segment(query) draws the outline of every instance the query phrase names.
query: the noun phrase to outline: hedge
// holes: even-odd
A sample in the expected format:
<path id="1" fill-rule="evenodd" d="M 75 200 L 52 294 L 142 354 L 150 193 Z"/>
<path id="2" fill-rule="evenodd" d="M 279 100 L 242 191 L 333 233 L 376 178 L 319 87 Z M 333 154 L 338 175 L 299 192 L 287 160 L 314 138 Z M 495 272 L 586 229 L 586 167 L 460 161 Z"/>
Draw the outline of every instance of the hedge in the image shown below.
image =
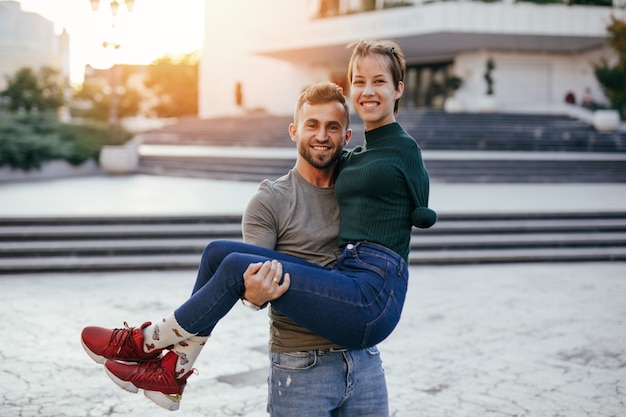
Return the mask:
<path id="1" fill-rule="evenodd" d="M 92 158 L 97 160 L 101 148 L 105 145 L 120 145 L 132 138 L 128 132 L 108 130 L 105 125 L 91 124 L 65 123 L 59 122 L 55 115 L 37 114 L 25 114 L 21 115 L 9 114 L 0 116 L 0 167 L 5 166 L 26 171 L 41 168 L 42 164 L 49 161 L 59 159 L 65 160 L 74 165 L 79 165 Z"/>

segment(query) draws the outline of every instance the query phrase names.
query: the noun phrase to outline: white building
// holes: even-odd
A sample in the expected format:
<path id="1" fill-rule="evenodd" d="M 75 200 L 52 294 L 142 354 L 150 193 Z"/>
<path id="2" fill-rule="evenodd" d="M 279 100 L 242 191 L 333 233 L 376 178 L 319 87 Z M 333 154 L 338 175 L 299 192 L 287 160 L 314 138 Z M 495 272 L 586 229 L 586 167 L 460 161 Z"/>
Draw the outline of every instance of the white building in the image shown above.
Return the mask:
<path id="1" fill-rule="evenodd" d="M 0 91 L 6 87 L 6 76 L 13 76 L 20 68 L 29 67 L 36 71 L 43 66 L 55 68 L 63 75 L 65 79 L 69 81 L 69 35 L 64 31 L 59 35 L 55 34 L 53 22 L 35 13 L 22 11 L 19 1 L 0 1 Z"/>
<path id="2" fill-rule="evenodd" d="M 199 116 L 203 118 L 214 117 L 261 109 L 274 114 L 291 114 L 298 93 L 311 82 L 328 79 L 347 87 L 345 79 L 350 52 L 346 45 L 361 39 L 392 39 L 398 42 L 406 55 L 408 67 L 402 106 L 442 108 L 448 96 L 454 95 L 459 106 L 466 111 L 481 110 L 481 101 L 487 90 L 484 76 L 487 59 L 492 58 L 495 64 L 493 74 L 496 109 L 502 111 L 563 111 L 565 95 L 571 90 L 579 103 L 585 88 L 590 88 L 596 102 L 606 101 L 593 73 L 593 64 L 603 57 L 612 58 L 613 52 L 606 46 L 607 26 L 612 14 L 621 19 L 626 18 L 623 7 L 556 4 L 544 5 L 506 0 L 500 2 L 395 0 L 273 0 L 269 1 L 235 0 L 221 2 L 205 0 L 205 42 L 201 60 Z M 454 75 L 460 77 L 464 83 L 456 93 L 446 88 L 446 80 Z M 236 105 L 235 94 L 238 82 L 242 86 L 243 106 Z"/>

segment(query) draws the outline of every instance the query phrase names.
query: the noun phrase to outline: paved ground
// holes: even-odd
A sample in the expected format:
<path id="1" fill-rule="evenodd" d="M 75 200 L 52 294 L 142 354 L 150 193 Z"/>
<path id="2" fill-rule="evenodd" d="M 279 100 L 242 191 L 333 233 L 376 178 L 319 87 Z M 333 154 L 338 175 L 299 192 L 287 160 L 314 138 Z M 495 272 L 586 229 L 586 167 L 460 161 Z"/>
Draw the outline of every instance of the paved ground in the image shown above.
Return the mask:
<path id="1" fill-rule="evenodd" d="M 626 416 L 626 263 L 582 263 L 412 267 L 408 299 L 399 328 L 380 346 L 388 380 L 392 416 L 400 417 L 460 417 L 473 416 L 584 417 Z M 141 395 L 128 394 L 113 384 L 101 369 L 83 353 L 79 339 L 80 330 L 87 325 L 120 326 L 124 320 L 133 325 L 163 317 L 187 297 L 195 277 L 194 271 L 0 276 L 0 366 L 0 416 L 170 416 Z M 0 215 L 184 214 L 238 212 L 256 188 L 255 184 L 138 176 L 111 178 L 102 177 L 0 185 Z M 263 417 L 265 408 L 267 363 L 267 315 L 238 306 L 221 322 L 196 365 L 200 374 L 191 377 L 178 415 L 211 417 L 236 416 Z M 440 185 L 433 185 L 432 206 L 442 211 L 618 210 L 626 208 L 625 184 L 555 185 Z"/>
<path id="2" fill-rule="evenodd" d="M 388 381 L 392 415 L 397 417 L 536 416 L 598 417 L 626 415 L 626 263 L 559 265 L 552 264 L 430 267 L 412 268 L 407 306 L 398 329 L 380 347 Z M 146 320 L 158 320 L 185 299 L 194 280 L 194 272 L 175 272 L 57 275 L 0 277 L 0 330 L 4 336 L 0 340 L 0 416 L 170 416 L 140 394 L 129 394 L 112 383 L 101 369 L 83 353 L 79 340 L 80 330 L 87 325 L 120 326 L 124 320 L 135 326 Z M 267 318 L 264 311 L 257 313 L 238 305 L 219 326 L 196 365 L 200 374 L 190 378 L 179 414 L 192 417 L 265 416 Z"/>
<path id="3" fill-rule="evenodd" d="M 77 215 L 102 215 L 202 214 L 241 213 L 257 188 L 258 183 L 223 181 L 204 179 L 136 175 L 115 177 L 98 176 L 40 181 L 4 183 L 0 182 L 0 216 Z M 431 187 L 430 206 L 439 212 L 581 211 L 626 210 L 626 183 L 549 184 L 463 184 L 433 183 Z"/>

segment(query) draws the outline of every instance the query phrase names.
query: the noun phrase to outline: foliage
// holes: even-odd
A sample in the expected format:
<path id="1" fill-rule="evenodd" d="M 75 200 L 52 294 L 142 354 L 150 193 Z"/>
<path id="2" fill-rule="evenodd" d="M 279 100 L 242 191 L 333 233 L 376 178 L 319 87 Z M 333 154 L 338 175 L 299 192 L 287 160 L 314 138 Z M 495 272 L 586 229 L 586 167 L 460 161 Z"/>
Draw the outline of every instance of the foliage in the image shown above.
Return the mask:
<path id="1" fill-rule="evenodd" d="M 570 5 L 581 5 L 596 6 L 609 7 L 613 7 L 613 0 L 570 0 L 565 2 Z"/>
<path id="2" fill-rule="evenodd" d="M 10 112 L 24 111 L 29 113 L 36 111 L 41 112 L 56 111 L 64 104 L 63 89 L 65 82 L 59 71 L 50 67 L 43 67 L 36 71 L 28 67 L 23 67 L 12 76 L 7 76 L 7 88 L 0 93 L 6 103 L 5 108 Z"/>
<path id="3" fill-rule="evenodd" d="M 486 62 L 486 70 L 484 74 L 484 78 L 487 84 L 487 89 L 486 94 L 489 95 L 493 95 L 494 93 L 493 85 L 494 83 L 492 75 L 492 73 L 495 68 L 495 63 L 493 59 L 494 58 L 489 58 Z"/>
<path id="4" fill-rule="evenodd" d="M 619 112 L 622 118 L 626 118 L 626 22 L 617 18 L 612 15 L 610 24 L 607 26 L 609 46 L 617 53 L 617 61 L 613 66 L 605 59 L 595 65 L 595 75 L 602 88 L 604 93 L 611 102 L 611 107 Z"/>
<path id="5" fill-rule="evenodd" d="M 626 21 L 619 19 L 614 16 L 611 16 L 611 23 L 607 26 L 608 36 L 608 41 L 610 46 L 617 52 L 619 64 L 623 67 L 626 67 Z"/>
<path id="6" fill-rule="evenodd" d="M 177 57 L 165 56 L 154 61 L 150 65 L 143 67 L 117 65 L 107 71 L 101 71 L 102 75 L 87 78 L 79 90 L 74 93 L 75 102 L 72 111 L 73 116 L 99 121 L 105 121 L 109 118 L 111 102 L 114 98 L 112 92 L 116 92 L 118 118 L 122 119 L 140 114 L 166 118 L 198 114 L 198 55 L 193 53 Z M 113 91 L 112 85 L 118 86 Z"/>
<path id="7" fill-rule="evenodd" d="M 110 80 L 103 81 L 102 79 L 87 79 L 83 84 L 79 90 L 74 93 L 74 98 L 79 103 L 87 103 L 86 106 L 72 108 L 72 112 L 75 116 L 90 119 L 97 121 L 106 121 L 109 116 L 113 90 L 112 89 Z M 139 113 L 140 105 L 143 99 L 139 91 L 131 85 L 130 80 L 132 73 L 127 67 L 119 66 L 115 66 L 110 71 L 109 75 L 115 77 L 115 88 L 117 92 L 117 113 L 119 118 L 135 116 Z"/>
<path id="8" fill-rule="evenodd" d="M 154 61 L 148 67 L 148 75 L 144 83 L 147 88 L 152 91 L 158 102 L 152 109 L 158 117 L 168 118 L 189 115 L 196 115 L 198 111 L 198 57 L 196 53 L 191 53 L 177 58 L 169 56 L 165 56 Z"/>
<path id="9" fill-rule="evenodd" d="M 109 144 L 113 145 L 122 144 L 131 138 L 128 133 L 120 131 L 111 133 L 102 125 L 84 125 L 60 123 L 55 114 L 45 113 L 37 114 L 12 114 L 0 117 L 0 166 L 8 166 L 14 169 L 30 170 L 40 168 L 43 163 L 51 160 L 62 159 L 74 165 L 78 165 L 92 158 L 97 158 L 102 146 Z"/>

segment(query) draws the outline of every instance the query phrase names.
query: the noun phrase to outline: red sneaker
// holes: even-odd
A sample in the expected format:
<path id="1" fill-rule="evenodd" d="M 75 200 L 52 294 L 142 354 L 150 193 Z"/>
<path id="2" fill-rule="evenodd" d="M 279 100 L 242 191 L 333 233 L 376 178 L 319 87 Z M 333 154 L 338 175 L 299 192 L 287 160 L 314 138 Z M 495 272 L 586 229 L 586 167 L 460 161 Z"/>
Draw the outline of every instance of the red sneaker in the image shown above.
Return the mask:
<path id="1" fill-rule="evenodd" d="M 130 362 L 152 361 L 160 357 L 162 349 L 158 349 L 146 354 L 143 349 L 144 338 L 142 333 L 142 329 L 150 325 L 150 321 L 145 323 L 139 328 L 131 328 L 125 321 L 123 329 L 110 329 L 92 326 L 84 328 L 81 335 L 81 339 L 83 347 L 89 356 L 98 363 L 102 364 L 108 359 Z"/>
<path id="2" fill-rule="evenodd" d="M 178 379 L 176 375 L 176 365 L 178 357 L 174 352 L 170 351 L 159 360 L 132 364 L 109 360 L 105 361 L 105 371 L 116 384 L 129 392 L 136 393 L 140 389 L 144 389 L 144 395 L 160 406 L 170 411 L 178 410 L 187 379 L 196 370 L 192 369 Z"/>

